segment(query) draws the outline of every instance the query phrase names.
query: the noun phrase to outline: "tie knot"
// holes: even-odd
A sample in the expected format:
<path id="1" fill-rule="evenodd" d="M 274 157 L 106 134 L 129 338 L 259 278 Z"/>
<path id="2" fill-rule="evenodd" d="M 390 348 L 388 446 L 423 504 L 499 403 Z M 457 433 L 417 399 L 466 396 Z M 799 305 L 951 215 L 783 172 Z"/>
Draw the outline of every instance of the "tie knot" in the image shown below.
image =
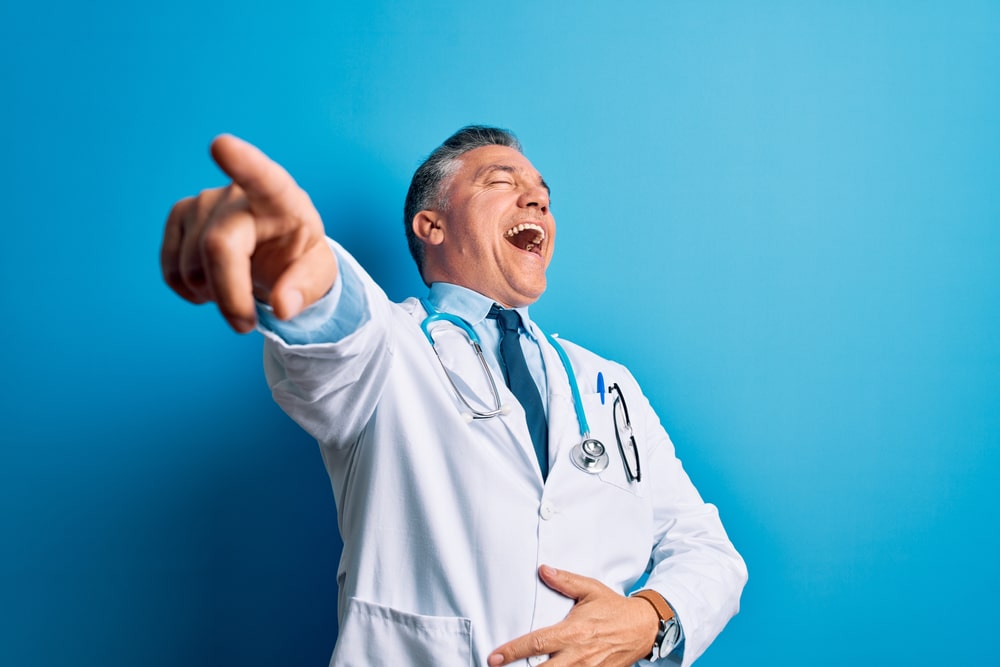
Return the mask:
<path id="1" fill-rule="evenodd" d="M 502 330 L 507 331 L 512 331 L 517 332 L 521 321 L 520 315 L 517 311 L 503 308 L 496 304 L 491 307 L 488 317 L 497 320 Z"/>

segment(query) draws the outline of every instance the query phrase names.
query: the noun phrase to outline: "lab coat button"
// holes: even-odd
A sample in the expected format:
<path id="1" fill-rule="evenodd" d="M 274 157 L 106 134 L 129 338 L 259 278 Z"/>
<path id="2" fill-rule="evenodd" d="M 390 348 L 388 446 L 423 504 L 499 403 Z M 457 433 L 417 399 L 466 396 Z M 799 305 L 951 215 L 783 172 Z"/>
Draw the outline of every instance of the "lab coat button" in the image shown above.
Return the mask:
<path id="1" fill-rule="evenodd" d="M 544 520 L 549 520 L 556 514 L 556 510 L 552 504 L 548 502 L 543 502 L 540 507 L 539 513 L 540 517 Z"/>

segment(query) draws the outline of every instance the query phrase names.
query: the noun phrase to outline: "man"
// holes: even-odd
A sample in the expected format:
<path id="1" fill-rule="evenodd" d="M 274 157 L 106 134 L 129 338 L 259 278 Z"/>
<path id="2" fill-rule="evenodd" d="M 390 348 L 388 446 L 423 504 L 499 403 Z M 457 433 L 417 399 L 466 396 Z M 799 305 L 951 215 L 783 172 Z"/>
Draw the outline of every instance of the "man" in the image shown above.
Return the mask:
<path id="1" fill-rule="evenodd" d="M 435 151 L 413 176 L 404 214 L 411 251 L 430 290 L 426 299 L 393 304 L 348 253 L 324 236 L 324 226 L 309 198 L 284 170 L 251 145 L 227 135 L 212 143 L 212 156 L 233 183 L 178 202 L 167 220 L 161 259 L 165 280 L 179 295 L 195 303 L 213 301 L 238 333 L 258 326 L 264 334 L 266 375 L 278 403 L 319 442 L 335 493 L 344 548 L 338 573 L 340 634 L 330 665 L 535 665 L 625 665 L 662 657 L 687 665 L 701 654 L 736 611 L 747 573 L 711 505 L 703 502 L 674 455 L 673 446 L 632 376 L 622 367 L 569 343 L 545 337 L 527 311 L 544 291 L 556 233 L 548 187 L 509 132 L 475 125 L 460 130 Z M 481 360 L 467 341 L 475 336 L 483 343 Z"/>

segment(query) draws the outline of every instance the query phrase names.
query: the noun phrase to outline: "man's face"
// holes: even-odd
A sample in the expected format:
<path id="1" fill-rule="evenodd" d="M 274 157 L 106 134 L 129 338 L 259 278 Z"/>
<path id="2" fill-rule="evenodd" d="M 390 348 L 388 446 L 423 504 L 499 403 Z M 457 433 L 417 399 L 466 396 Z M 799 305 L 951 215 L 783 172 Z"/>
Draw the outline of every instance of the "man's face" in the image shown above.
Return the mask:
<path id="1" fill-rule="evenodd" d="M 477 291 L 508 307 L 521 307 L 535 302 L 544 291 L 546 284 L 545 272 L 554 251 L 555 223 L 549 207 L 549 190 L 541 176 L 528 159 L 516 150 L 501 146 L 486 146 L 462 154 L 460 167 L 446 184 L 444 210 L 435 212 L 441 233 L 425 245 L 426 276 L 429 282 L 442 281 L 457 284 Z"/>

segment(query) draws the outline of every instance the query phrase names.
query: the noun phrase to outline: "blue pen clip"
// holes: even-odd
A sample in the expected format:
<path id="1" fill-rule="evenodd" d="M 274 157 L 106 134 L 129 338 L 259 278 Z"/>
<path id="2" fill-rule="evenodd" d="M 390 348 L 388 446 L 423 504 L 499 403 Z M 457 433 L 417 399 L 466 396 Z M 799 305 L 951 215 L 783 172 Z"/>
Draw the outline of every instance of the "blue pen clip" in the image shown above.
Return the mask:
<path id="1" fill-rule="evenodd" d="M 600 395 L 601 403 L 603 406 L 605 403 L 605 383 L 604 378 L 602 372 L 598 372 L 597 377 L 597 391 Z"/>

